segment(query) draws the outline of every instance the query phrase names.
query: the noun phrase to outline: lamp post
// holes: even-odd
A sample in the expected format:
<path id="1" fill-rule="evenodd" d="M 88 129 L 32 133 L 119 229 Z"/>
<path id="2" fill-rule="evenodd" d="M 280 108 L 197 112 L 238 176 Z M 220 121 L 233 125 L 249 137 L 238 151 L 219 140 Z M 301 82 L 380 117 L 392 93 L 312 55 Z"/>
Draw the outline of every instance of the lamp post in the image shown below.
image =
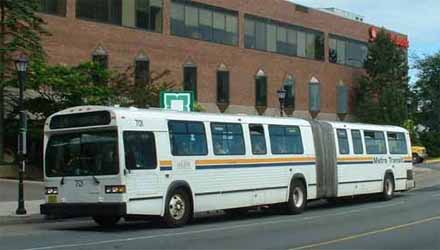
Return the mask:
<path id="1" fill-rule="evenodd" d="M 280 116 L 283 117 L 284 111 L 284 107 L 286 95 L 286 91 L 282 86 L 277 92 L 278 97 L 280 105 Z"/>
<path id="2" fill-rule="evenodd" d="M 18 207 L 16 211 L 16 215 L 25 215 L 27 212 L 24 205 L 24 194 L 23 181 L 25 169 L 27 149 L 27 117 L 23 105 L 24 94 L 26 77 L 27 77 L 28 58 L 22 54 L 15 62 L 16 70 L 18 75 L 19 85 L 19 100 L 18 104 L 20 115 L 20 129 L 18 137 L 18 163 L 19 161 L 18 170 L 19 177 L 18 194 Z"/>

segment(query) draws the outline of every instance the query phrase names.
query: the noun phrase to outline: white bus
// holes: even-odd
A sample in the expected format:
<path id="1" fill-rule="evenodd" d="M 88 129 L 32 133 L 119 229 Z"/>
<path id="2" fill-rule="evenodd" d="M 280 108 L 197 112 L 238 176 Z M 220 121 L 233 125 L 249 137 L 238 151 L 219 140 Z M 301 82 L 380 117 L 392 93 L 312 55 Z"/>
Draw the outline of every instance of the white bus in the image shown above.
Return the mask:
<path id="1" fill-rule="evenodd" d="M 160 216 L 170 227 L 185 225 L 195 213 L 216 210 L 235 212 L 252 207 L 275 205 L 292 214 L 300 213 L 305 209 L 307 201 L 370 194 L 380 194 L 385 201 L 391 199 L 396 191 L 405 191 L 414 187 L 410 139 L 407 131 L 399 127 L 302 120 L 290 118 L 174 112 L 161 110 L 91 106 L 70 108 L 52 115 L 45 124 L 44 168 L 46 189 L 46 203 L 41 206 L 41 214 L 56 216 L 91 216 L 99 225 L 108 226 L 115 224 L 122 218 L 145 216 Z"/>

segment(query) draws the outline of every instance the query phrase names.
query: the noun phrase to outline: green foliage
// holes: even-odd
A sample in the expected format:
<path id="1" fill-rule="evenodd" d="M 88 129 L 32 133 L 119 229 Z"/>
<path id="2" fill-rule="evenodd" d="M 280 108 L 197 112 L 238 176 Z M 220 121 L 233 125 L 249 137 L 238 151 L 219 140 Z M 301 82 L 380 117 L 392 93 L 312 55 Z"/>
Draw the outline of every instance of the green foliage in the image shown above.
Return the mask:
<path id="1" fill-rule="evenodd" d="M 112 82 L 115 78 L 113 73 L 106 69 L 102 68 L 97 64 L 89 62 L 78 65 L 73 67 L 64 65 L 52 66 L 40 61 L 36 61 L 31 64 L 28 83 L 28 88 L 33 90 L 37 93 L 35 98 L 26 100 L 26 108 L 40 119 L 45 119 L 51 114 L 66 108 L 74 106 L 87 105 L 98 105 L 109 104 L 115 97 L 115 92 L 108 83 Z"/>
<path id="2" fill-rule="evenodd" d="M 416 145 L 420 144 L 420 141 L 418 135 L 416 123 L 411 119 L 409 119 L 404 122 L 403 127 L 407 129 L 409 132 L 411 140 L 412 145 Z"/>
<path id="3" fill-rule="evenodd" d="M 206 111 L 204 107 L 200 103 L 196 102 L 195 104 L 194 102 L 193 109 L 195 112 L 204 112 Z"/>
<path id="4" fill-rule="evenodd" d="M 428 153 L 433 156 L 440 156 L 440 52 L 437 53 L 417 60 L 415 67 L 418 71 L 418 80 L 415 86 L 415 92 L 417 96 L 418 104 L 417 112 L 415 116 L 418 123 L 422 129 L 420 138 L 422 143 L 428 149 Z"/>
<path id="5" fill-rule="evenodd" d="M 368 58 L 365 64 L 367 75 L 363 76 L 359 79 L 358 84 L 355 112 L 360 121 L 368 123 L 397 125 L 401 126 L 408 117 L 408 113 L 407 100 L 410 92 L 408 82 L 408 64 L 406 51 L 402 50 L 394 44 L 386 32 L 383 30 L 379 33 L 375 43 L 370 44 Z"/>
<path id="6" fill-rule="evenodd" d="M 166 80 L 169 76 L 171 72 L 168 70 L 166 70 L 159 72 L 152 71 L 149 76 L 145 81 L 137 81 L 133 84 L 129 79 L 133 78 L 133 73 L 131 67 L 124 73 L 119 76 L 127 80 L 120 81 L 116 84 L 113 84 L 114 89 L 117 94 L 114 102 L 119 104 L 122 106 L 132 106 L 141 108 L 150 107 L 160 107 L 160 92 L 168 90 L 173 89 L 175 85 L 172 81 Z"/>

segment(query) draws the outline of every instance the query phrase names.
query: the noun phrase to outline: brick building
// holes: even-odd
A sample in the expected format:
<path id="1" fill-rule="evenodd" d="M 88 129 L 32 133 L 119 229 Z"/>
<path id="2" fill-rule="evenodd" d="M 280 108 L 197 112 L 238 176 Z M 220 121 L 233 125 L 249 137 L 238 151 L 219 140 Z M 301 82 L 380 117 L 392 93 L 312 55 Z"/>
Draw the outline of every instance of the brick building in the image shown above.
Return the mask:
<path id="1" fill-rule="evenodd" d="M 42 12 L 52 36 L 46 38 L 44 43 L 48 53 L 50 63 L 76 64 L 93 58 L 115 69 L 123 69 L 135 65 L 137 79 L 145 79 L 150 74 L 167 69 L 171 71 L 169 78 L 182 88 L 195 91 L 197 100 L 210 112 L 241 113 L 275 115 L 279 113 L 279 102 L 276 92 L 281 88 L 287 89 L 286 112 L 290 115 L 307 118 L 312 114 L 321 119 L 338 120 L 338 114 L 344 116 L 352 110 L 353 85 L 357 77 L 364 73 L 362 66 L 368 51 L 368 43 L 374 30 L 371 25 L 323 11 L 309 8 L 281 0 L 68 0 L 42 0 Z M 406 36 L 392 32 L 401 40 L 407 40 Z"/>

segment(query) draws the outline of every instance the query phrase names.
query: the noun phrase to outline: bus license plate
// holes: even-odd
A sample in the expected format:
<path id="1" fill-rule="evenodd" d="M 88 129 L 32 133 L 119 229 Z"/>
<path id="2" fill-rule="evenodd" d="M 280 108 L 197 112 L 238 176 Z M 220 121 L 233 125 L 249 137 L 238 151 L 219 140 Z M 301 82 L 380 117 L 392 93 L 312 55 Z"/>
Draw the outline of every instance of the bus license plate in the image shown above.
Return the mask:
<path id="1" fill-rule="evenodd" d="M 48 203 L 57 203 L 57 196 L 55 195 L 49 195 L 48 198 Z"/>

